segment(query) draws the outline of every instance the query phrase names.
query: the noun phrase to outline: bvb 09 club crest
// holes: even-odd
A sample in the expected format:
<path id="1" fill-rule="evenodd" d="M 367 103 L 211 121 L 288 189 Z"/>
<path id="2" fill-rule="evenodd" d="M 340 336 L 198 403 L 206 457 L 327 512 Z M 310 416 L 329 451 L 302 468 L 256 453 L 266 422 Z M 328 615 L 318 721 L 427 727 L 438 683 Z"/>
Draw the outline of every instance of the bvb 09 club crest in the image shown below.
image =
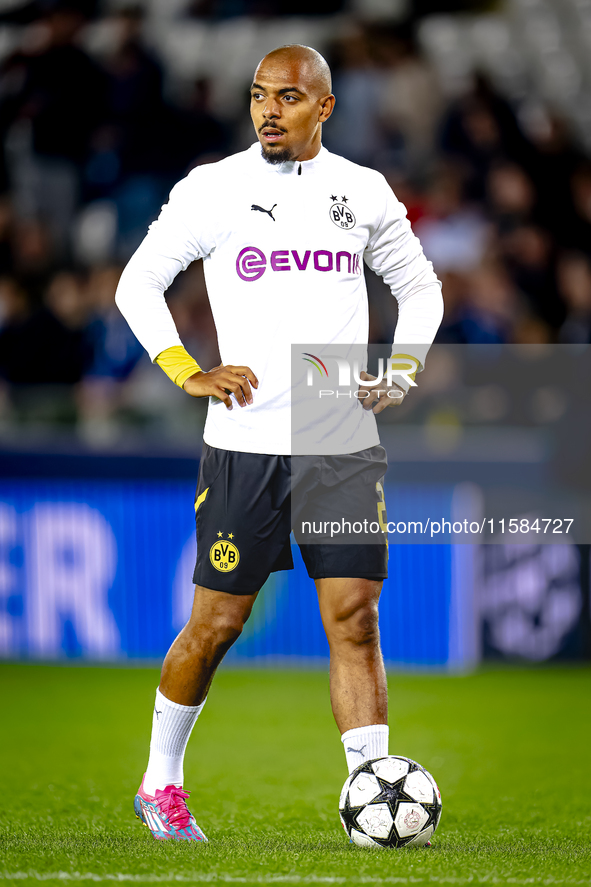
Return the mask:
<path id="1" fill-rule="evenodd" d="M 211 547 L 209 556 L 211 563 L 216 570 L 225 573 L 232 571 L 237 567 L 240 559 L 240 555 L 236 546 L 229 540 L 218 539 Z"/>
<path id="2" fill-rule="evenodd" d="M 355 216 L 347 204 L 347 198 L 343 197 L 342 202 L 334 202 L 330 208 L 329 214 L 332 222 L 338 227 L 344 229 L 349 229 L 354 227 L 356 223 Z"/>

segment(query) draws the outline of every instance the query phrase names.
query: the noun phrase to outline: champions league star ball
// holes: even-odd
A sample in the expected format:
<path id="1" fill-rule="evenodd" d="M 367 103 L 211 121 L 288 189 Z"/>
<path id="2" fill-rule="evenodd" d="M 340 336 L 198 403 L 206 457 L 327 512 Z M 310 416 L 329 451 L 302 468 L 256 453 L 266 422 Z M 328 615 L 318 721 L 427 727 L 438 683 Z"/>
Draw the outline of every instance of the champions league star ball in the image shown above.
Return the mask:
<path id="1" fill-rule="evenodd" d="M 439 789 L 433 777 L 417 763 L 408 758 L 397 756 L 389 756 L 368 761 L 357 768 L 345 782 L 340 796 L 339 811 L 342 824 L 352 841 L 361 847 L 398 848 L 407 846 L 422 847 L 429 841 L 439 822 L 442 804 Z"/>

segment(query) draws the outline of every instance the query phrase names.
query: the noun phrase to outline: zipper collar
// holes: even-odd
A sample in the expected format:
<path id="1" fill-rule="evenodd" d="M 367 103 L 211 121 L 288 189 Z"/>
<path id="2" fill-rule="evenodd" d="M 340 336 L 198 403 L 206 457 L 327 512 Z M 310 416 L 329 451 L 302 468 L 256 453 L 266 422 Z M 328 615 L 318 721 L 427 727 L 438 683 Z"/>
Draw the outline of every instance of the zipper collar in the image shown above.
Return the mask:
<path id="1" fill-rule="evenodd" d="M 261 166 L 265 168 L 268 173 L 283 176 L 300 176 L 304 177 L 314 172 L 322 165 L 329 153 L 322 145 L 316 157 L 309 160 L 303 161 L 289 161 L 279 164 L 271 164 L 266 161 L 262 155 L 261 143 L 257 142 L 250 149 L 257 158 Z"/>

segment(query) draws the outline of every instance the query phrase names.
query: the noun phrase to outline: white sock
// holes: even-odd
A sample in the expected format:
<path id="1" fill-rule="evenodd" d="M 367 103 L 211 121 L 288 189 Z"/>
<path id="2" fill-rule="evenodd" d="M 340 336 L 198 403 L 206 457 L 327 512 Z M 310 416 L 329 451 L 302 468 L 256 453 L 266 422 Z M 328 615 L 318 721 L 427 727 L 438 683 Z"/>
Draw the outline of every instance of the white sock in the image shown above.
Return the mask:
<path id="1" fill-rule="evenodd" d="M 184 777 L 183 764 L 185 750 L 193 727 L 206 701 L 197 706 L 186 706 L 169 701 L 157 688 L 153 719 L 149 760 L 144 780 L 144 792 L 154 796 L 156 789 L 162 790 L 168 785 L 182 786 Z"/>
<path id="2" fill-rule="evenodd" d="M 343 743 L 346 756 L 348 769 L 350 774 L 365 761 L 387 756 L 388 752 L 389 726 L 378 724 L 352 729 L 342 734 L 341 739 Z"/>

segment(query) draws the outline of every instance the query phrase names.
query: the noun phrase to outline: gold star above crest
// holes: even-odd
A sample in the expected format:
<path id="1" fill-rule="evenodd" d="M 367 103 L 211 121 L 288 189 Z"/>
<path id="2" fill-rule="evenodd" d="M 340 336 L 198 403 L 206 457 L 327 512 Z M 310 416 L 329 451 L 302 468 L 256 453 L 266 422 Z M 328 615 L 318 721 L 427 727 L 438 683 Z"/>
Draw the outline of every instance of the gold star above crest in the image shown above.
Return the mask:
<path id="1" fill-rule="evenodd" d="M 228 537 L 231 541 L 234 537 L 234 534 L 230 533 L 229 532 Z"/>
<path id="2" fill-rule="evenodd" d="M 222 538 L 223 537 L 223 533 L 222 532 L 218 532 L 217 534 L 218 538 Z"/>

